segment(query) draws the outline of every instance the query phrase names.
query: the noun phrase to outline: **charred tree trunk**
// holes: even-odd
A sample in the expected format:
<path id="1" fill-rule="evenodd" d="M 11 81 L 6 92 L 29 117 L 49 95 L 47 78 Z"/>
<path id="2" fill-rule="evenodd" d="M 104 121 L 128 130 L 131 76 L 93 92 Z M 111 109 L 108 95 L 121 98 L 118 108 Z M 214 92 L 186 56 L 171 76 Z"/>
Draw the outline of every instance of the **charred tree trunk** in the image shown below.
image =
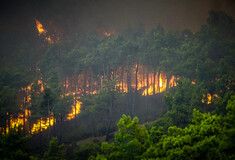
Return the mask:
<path id="1" fill-rule="evenodd" d="M 103 78 L 107 77 L 106 76 L 105 69 L 105 63 L 103 63 Z"/>
<path id="2" fill-rule="evenodd" d="M 108 72 L 107 74 L 108 82 L 111 78 L 111 73 L 110 64 L 108 64 Z"/>
<path id="3" fill-rule="evenodd" d="M 130 70 L 131 70 L 130 66 L 127 66 L 127 87 L 128 91 L 126 92 L 131 93 L 131 74 Z"/>
<path id="4" fill-rule="evenodd" d="M 149 95 L 148 91 L 149 87 L 149 69 L 147 67 L 147 97 Z"/>
<path id="5" fill-rule="evenodd" d="M 55 117 L 53 115 L 53 136 L 56 137 L 57 136 L 56 133 L 56 128 L 55 121 Z"/>
<path id="6" fill-rule="evenodd" d="M 166 91 L 169 90 L 169 87 L 170 75 L 166 75 L 166 81 L 167 79 L 166 87 Z"/>
<path id="7" fill-rule="evenodd" d="M 29 119 L 28 122 L 29 134 L 31 134 L 31 124 Z M 28 110 L 28 118 L 30 115 L 30 113 L 28 108 L 27 112 Z"/>
<path id="8" fill-rule="evenodd" d="M 155 89 L 156 77 L 156 71 L 154 69 L 154 73 L 153 86 L 153 95 L 155 95 Z"/>
<path id="9" fill-rule="evenodd" d="M 143 79 L 142 84 L 143 82 L 142 88 L 143 86 L 145 90 L 146 85 L 145 80 L 145 68 L 143 68 L 143 77 L 142 75 Z"/>
<path id="10" fill-rule="evenodd" d="M 25 111 L 24 109 L 23 120 L 23 134 L 25 137 L 26 133 L 26 123 L 25 118 L 26 120 Z"/>
<path id="11" fill-rule="evenodd" d="M 93 71 L 91 69 L 91 73 L 90 84 L 90 89 L 93 95 L 94 90 L 93 83 L 94 80 L 93 75 Z"/>
<path id="12" fill-rule="evenodd" d="M 123 77 L 124 72 L 123 74 L 124 70 L 122 66 L 121 71 L 121 78 L 122 90 L 121 88 L 122 92 L 124 91 L 123 88 L 124 90 L 123 86 L 124 82 L 123 84 L 124 75 Z"/>
<path id="13" fill-rule="evenodd" d="M 136 67 L 136 72 L 135 76 L 136 84 L 135 89 L 135 93 L 137 93 L 138 89 L 138 68 L 139 66 L 137 62 Z"/>
<path id="14" fill-rule="evenodd" d="M 42 132 L 41 125 L 42 117 L 40 120 L 40 126 L 39 130 L 40 128 L 39 133 L 39 144 L 41 148 L 42 145 Z"/>
<path id="15" fill-rule="evenodd" d="M 84 79 L 83 92 L 84 97 L 86 94 L 86 85 L 87 77 L 87 73 L 85 69 L 84 74 Z"/>
<path id="16" fill-rule="evenodd" d="M 157 75 L 158 79 L 157 92 L 160 93 L 160 71 L 158 71 L 158 77 Z"/>
<path id="17" fill-rule="evenodd" d="M 11 115 L 12 114 L 8 113 L 7 118 L 7 125 L 9 132 L 10 130 L 10 123 Z"/>
<path id="18" fill-rule="evenodd" d="M 51 116 L 50 118 L 51 113 L 50 110 L 50 106 L 48 102 L 48 113 L 49 121 L 48 134 L 48 138 L 50 141 L 51 131 L 51 127 L 50 122 Z"/>
<path id="19" fill-rule="evenodd" d="M 8 118 L 7 111 L 4 115 L 4 133 L 7 134 L 7 122 L 8 124 L 7 120 L 7 116 Z"/>

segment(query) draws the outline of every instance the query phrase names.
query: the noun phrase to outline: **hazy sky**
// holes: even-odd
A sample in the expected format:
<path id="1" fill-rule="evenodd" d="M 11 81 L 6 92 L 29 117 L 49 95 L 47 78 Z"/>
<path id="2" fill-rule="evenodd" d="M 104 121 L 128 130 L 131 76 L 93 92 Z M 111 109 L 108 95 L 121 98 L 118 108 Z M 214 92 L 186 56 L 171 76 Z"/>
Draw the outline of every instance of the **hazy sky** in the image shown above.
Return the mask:
<path id="1" fill-rule="evenodd" d="M 48 29 L 60 30 L 62 32 L 66 32 L 71 34 L 78 31 L 84 32 L 94 30 L 98 31 L 107 30 L 115 30 L 117 31 L 127 27 L 127 26 L 131 27 L 136 26 L 141 23 L 145 24 L 146 29 L 149 30 L 154 27 L 155 27 L 160 23 L 164 28 L 181 30 L 188 28 L 194 31 L 198 30 L 202 24 L 204 24 L 208 15 L 208 10 L 221 10 L 226 12 L 226 13 L 235 17 L 235 0 L 39 0 L 1 0 L 0 15 L 1 20 L 0 33 L 12 32 L 11 33 L 17 32 L 22 32 L 22 33 L 35 31 L 35 19 L 38 19 Z"/>

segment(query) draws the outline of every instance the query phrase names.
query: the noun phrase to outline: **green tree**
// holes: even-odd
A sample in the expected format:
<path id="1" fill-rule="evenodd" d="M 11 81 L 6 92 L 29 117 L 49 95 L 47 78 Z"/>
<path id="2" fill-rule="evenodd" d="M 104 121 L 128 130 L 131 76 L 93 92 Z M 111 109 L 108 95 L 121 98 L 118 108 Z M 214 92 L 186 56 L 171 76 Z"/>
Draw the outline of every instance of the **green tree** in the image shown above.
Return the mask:
<path id="1" fill-rule="evenodd" d="M 29 154 L 27 153 L 27 149 L 26 145 L 27 143 L 27 139 L 30 137 L 23 137 L 22 132 L 18 131 L 16 131 L 16 127 L 15 129 L 10 129 L 9 133 L 8 134 L 0 135 L 0 151 L 1 159 L 10 159 L 8 160 L 22 159 L 29 160 L 30 158 Z M 18 130 L 20 129 L 19 127 Z"/>
<path id="2" fill-rule="evenodd" d="M 115 136 L 115 142 L 110 144 L 106 143 L 106 142 L 102 144 L 101 149 L 104 154 L 104 157 L 108 159 L 133 159 L 140 158 L 140 155 L 144 152 L 145 148 L 145 142 L 148 138 L 148 132 L 146 128 L 139 125 L 139 121 L 137 117 L 135 117 L 132 121 L 129 116 L 123 115 L 117 125 L 118 125 L 119 130 L 117 134 Z"/>
<path id="3" fill-rule="evenodd" d="M 47 160 L 63 160 L 65 159 L 63 150 L 64 146 L 64 144 L 59 145 L 58 142 L 57 138 L 56 137 L 52 137 L 52 138 L 49 143 L 49 147 L 47 152 L 45 152 L 44 157 Z"/>

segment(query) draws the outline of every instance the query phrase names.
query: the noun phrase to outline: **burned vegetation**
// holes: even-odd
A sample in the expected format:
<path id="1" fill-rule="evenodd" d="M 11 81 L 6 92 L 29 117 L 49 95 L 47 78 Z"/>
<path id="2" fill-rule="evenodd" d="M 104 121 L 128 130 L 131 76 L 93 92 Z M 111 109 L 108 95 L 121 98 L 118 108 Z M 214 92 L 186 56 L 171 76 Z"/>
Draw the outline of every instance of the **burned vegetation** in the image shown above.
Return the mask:
<path id="1" fill-rule="evenodd" d="M 221 11 L 210 11 L 206 22 L 196 31 L 171 29 L 158 25 L 148 30 L 143 24 L 116 29 L 107 27 L 99 27 L 93 30 L 79 31 L 66 35 L 62 27 L 57 27 L 55 22 L 33 17 L 33 37 L 21 41 L 8 38 L 9 44 L 0 48 L 1 57 L 0 62 L 0 159 L 235 159 L 235 137 L 235 97 L 234 93 L 235 81 L 235 23 L 234 18 Z"/>

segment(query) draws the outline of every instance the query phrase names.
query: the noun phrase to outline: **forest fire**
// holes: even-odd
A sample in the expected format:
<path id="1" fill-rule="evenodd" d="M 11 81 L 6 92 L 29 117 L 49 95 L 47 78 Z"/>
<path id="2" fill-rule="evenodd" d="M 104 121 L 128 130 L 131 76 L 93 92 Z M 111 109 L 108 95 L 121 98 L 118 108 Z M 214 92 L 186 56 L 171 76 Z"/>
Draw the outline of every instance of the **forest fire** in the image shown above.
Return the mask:
<path id="1" fill-rule="evenodd" d="M 43 25 L 39 22 L 41 21 L 36 20 L 36 26 L 39 33 L 38 34 L 39 36 L 43 34 L 46 34 L 47 31 L 43 28 Z"/>
<path id="2" fill-rule="evenodd" d="M 153 95 L 157 93 L 165 91 L 167 87 L 172 87 L 176 86 L 175 78 L 176 77 L 172 76 L 168 79 L 164 73 L 155 73 L 149 72 L 147 75 L 145 66 L 139 65 L 138 68 L 138 72 L 136 72 L 136 66 L 132 66 L 129 71 L 126 70 L 122 68 L 119 68 L 115 71 L 111 72 L 109 76 L 100 76 L 94 77 L 92 72 L 89 70 L 87 70 L 74 77 L 66 77 L 63 85 L 67 91 L 67 92 L 71 92 L 78 96 L 90 95 L 94 94 L 99 93 L 99 90 L 104 86 L 103 82 L 105 78 L 111 80 L 116 78 L 115 87 L 117 91 L 125 93 L 136 90 L 144 96 L 151 95 Z"/>
<path id="3" fill-rule="evenodd" d="M 110 79 L 115 79 L 115 77 L 119 77 L 117 80 L 115 87 L 117 91 L 124 93 L 128 93 L 130 92 L 137 91 L 143 96 L 153 95 L 164 91 L 168 88 L 176 86 L 175 77 L 173 76 L 168 79 L 164 73 L 154 73 L 150 71 L 146 72 L 147 69 L 141 65 L 138 66 L 136 65 L 131 67 L 129 71 L 120 68 L 110 73 Z M 90 70 L 87 70 L 74 77 L 67 77 L 65 78 L 63 86 L 65 90 L 66 94 L 61 97 L 72 95 L 74 100 L 74 105 L 72 105 L 71 112 L 67 115 L 66 120 L 70 120 L 76 117 L 76 115 L 80 113 L 80 110 L 82 102 L 78 101 L 77 98 L 86 95 L 93 95 L 99 93 L 99 90 L 104 87 L 104 76 L 94 77 Z M 28 125 L 28 133 L 34 134 L 47 129 L 55 124 L 56 120 L 53 116 L 53 114 L 51 111 L 51 117 L 45 117 L 38 120 L 33 124 L 29 124 L 27 118 L 31 115 L 31 111 L 26 107 L 21 109 L 25 111 L 24 114 L 19 114 L 17 118 L 15 119 L 12 118 L 10 124 L 10 128 L 14 128 L 14 126 L 24 125 Z M 24 98 L 24 105 L 29 106 L 31 102 L 31 95 L 33 83 L 22 89 L 26 94 Z M 37 81 L 37 85 L 39 86 L 39 90 L 38 94 L 43 93 L 44 89 L 44 84 L 41 79 Z"/>
<path id="4" fill-rule="evenodd" d="M 33 126 L 31 130 L 31 134 L 34 134 L 40 132 L 38 131 L 42 131 L 48 129 L 48 127 L 53 126 L 56 121 L 56 120 L 52 115 L 49 119 L 49 117 L 44 120 L 41 118 L 41 119 L 36 122 L 38 123 L 33 124 Z"/>
<path id="5" fill-rule="evenodd" d="M 53 44 L 54 43 L 50 36 L 47 35 L 47 31 L 42 27 L 44 26 L 40 23 L 41 22 L 36 19 L 35 22 L 36 20 L 36 27 L 38 31 L 38 36 L 43 36 L 46 41 L 50 44 Z"/>
<path id="6" fill-rule="evenodd" d="M 209 93 L 207 93 L 206 97 L 205 94 L 203 94 L 202 103 L 205 103 L 206 101 L 207 104 L 211 104 L 215 99 L 219 97 L 218 94 L 214 94 L 212 95 Z"/>
<path id="7" fill-rule="evenodd" d="M 67 120 L 71 120 L 71 119 L 75 118 L 76 115 L 80 113 L 80 108 L 82 103 L 80 101 L 76 101 L 76 105 L 74 106 L 72 106 L 72 112 L 68 114 Z"/>
<path id="8" fill-rule="evenodd" d="M 168 82 L 170 87 L 176 86 L 175 78 L 173 75 L 168 81 L 164 73 L 159 73 L 153 74 L 152 72 L 146 73 L 146 67 L 139 65 L 138 68 L 138 72 L 136 72 L 136 66 L 133 66 L 129 72 L 130 74 L 129 76 L 127 71 L 120 68 L 116 71 L 111 73 L 111 78 L 119 77 L 118 81 L 117 81 L 115 86 L 117 91 L 125 93 L 136 90 L 143 96 L 152 95 L 165 91 L 167 87 Z M 80 108 L 82 103 L 76 99 L 87 94 L 93 95 L 99 93 L 99 91 L 104 85 L 104 80 L 103 76 L 99 76 L 98 78 L 92 77 L 92 73 L 88 70 L 83 72 L 75 77 L 77 80 L 75 81 L 68 77 L 65 80 L 63 86 L 67 93 L 65 96 L 72 95 L 74 100 L 74 104 L 71 111 L 67 116 L 66 120 L 70 120 L 76 117 L 76 115 L 80 113 Z M 28 121 L 28 117 L 32 116 L 31 115 L 31 111 L 27 108 L 31 103 L 31 95 L 33 83 L 32 83 L 26 87 L 21 89 L 22 92 L 26 93 L 23 99 L 24 107 L 22 107 L 23 114 L 18 114 L 17 118 L 11 117 L 10 122 L 10 126 L 6 128 L 8 133 L 9 128 L 14 128 L 20 126 L 26 126 L 28 133 L 34 134 L 47 129 L 55 124 L 56 120 L 54 117 L 52 111 L 51 114 L 52 114 L 50 118 L 49 117 L 41 118 L 31 125 Z M 37 81 L 37 85 L 39 86 L 39 90 L 38 94 L 44 93 L 44 84 L 41 79 Z M 38 21 L 39 33 L 43 34 L 46 32 L 42 27 Z M 72 82 L 76 82 L 75 84 Z"/>

